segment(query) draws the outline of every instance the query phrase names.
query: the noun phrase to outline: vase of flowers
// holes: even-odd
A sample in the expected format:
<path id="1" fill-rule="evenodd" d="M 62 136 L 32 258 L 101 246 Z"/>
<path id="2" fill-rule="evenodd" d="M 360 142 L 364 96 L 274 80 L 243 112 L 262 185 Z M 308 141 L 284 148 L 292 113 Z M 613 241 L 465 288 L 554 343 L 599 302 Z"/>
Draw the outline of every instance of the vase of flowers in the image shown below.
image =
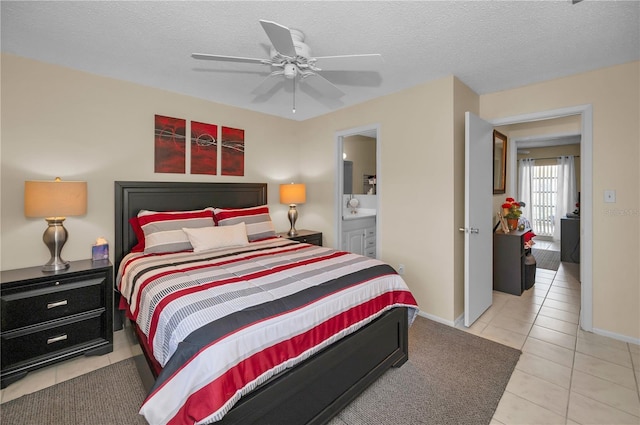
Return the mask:
<path id="1" fill-rule="evenodd" d="M 507 224 L 510 230 L 514 230 L 518 228 L 518 222 L 522 212 L 520 208 L 521 207 L 520 203 L 516 202 L 514 198 L 508 197 L 505 202 L 501 206 L 503 210 L 503 216 L 507 220 Z"/>

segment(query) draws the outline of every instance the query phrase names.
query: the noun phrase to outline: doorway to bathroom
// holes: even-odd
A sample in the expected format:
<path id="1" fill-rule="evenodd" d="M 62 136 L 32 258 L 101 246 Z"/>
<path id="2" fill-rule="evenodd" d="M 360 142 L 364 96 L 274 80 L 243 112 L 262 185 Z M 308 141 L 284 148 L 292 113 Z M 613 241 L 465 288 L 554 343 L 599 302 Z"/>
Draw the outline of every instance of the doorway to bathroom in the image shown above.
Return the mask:
<path id="1" fill-rule="evenodd" d="M 353 252 L 377 258 L 379 240 L 376 236 L 378 232 L 381 194 L 380 187 L 380 143 L 379 124 L 370 125 L 336 132 L 336 165 L 335 214 L 335 232 L 336 248 Z M 362 236 L 357 230 L 362 222 Z"/>

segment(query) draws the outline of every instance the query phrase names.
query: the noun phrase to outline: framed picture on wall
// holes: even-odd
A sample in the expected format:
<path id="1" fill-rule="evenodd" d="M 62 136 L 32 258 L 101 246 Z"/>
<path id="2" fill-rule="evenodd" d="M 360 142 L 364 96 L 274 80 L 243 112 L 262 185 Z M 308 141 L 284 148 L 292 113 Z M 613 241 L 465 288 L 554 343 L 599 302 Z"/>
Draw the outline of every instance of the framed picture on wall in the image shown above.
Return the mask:
<path id="1" fill-rule="evenodd" d="M 507 145 L 507 136 L 495 130 L 494 129 L 493 134 L 494 141 L 493 144 L 493 194 L 505 194 L 506 178 L 506 163 L 507 155 L 506 157 Z"/>
<path id="2" fill-rule="evenodd" d="M 196 174 L 217 175 L 217 167 L 218 145 L 217 141 L 218 133 L 218 126 L 214 124 L 210 124 L 193 121 L 191 121 L 191 174 Z"/>
<path id="3" fill-rule="evenodd" d="M 221 157 L 222 175 L 235 176 L 244 176 L 244 159 L 245 151 L 244 130 L 227 127 L 223 126 L 221 132 Z"/>
<path id="4" fill-rule="evenodd" d="M 154 172 L 159 173 L 185 173 L 186 166 L 185 162 L 186 154 L 186 145 L 185 141 L 186 137 L 186 120 L 184 119 L 155 115 L 154 128 Z"/>

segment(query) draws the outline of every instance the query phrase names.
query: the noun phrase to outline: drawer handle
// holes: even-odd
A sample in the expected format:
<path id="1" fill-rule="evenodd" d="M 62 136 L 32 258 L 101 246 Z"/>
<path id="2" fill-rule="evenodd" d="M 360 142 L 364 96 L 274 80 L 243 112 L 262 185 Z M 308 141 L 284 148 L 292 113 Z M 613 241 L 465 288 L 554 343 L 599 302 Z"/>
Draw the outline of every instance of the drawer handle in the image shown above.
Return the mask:
<path id="1" fill-rule="evenodd" d="M 47 309 L 50 309 L 67 305 L 68 304 L 67 300 L 63 300 L 59 301 L 50 303 L 47 304 Z"/>
<path id="2" fill-rule="evenodd" d="M 64 334 L 62 335 L 50 338 L 47 339 L 47 344 L 51 344 L 57 342 L 66 340 L 68 338 L 66 334 Z"/>

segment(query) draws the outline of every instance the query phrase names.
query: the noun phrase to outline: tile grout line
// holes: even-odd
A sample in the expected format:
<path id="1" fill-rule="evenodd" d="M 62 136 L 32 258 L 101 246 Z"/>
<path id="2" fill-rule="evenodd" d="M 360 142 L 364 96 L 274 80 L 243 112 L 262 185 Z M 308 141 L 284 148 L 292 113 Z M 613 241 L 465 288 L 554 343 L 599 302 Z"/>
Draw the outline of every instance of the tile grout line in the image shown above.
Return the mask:
<path id="1" fill-rule="evenodd" d="M 558 416 L 563 416 L 552 410 L 551 410 L 547 407 L 537 403 L 531 400 L 513 392 L 505 390 L 505 393 L 508 393 L 518 398 L 545 410 L 554 414 Z M 565 424 L 567 419 L 565 415 Z"/>
<path id="2" fill-rule="evenodd" d="M 639 402 L 640 402 L 640 383 L 638 382 L 638 378 L 639 374 L 637 373 L 636 372 L 636 366 L 633 360 L 633 354 L 631 351 L 631 347 L 629 343 L 626 343 L 627 347 L 627 349 L 631 358 L 632 372 L 635 382 L 636 386 L 636 390 Z"/>

